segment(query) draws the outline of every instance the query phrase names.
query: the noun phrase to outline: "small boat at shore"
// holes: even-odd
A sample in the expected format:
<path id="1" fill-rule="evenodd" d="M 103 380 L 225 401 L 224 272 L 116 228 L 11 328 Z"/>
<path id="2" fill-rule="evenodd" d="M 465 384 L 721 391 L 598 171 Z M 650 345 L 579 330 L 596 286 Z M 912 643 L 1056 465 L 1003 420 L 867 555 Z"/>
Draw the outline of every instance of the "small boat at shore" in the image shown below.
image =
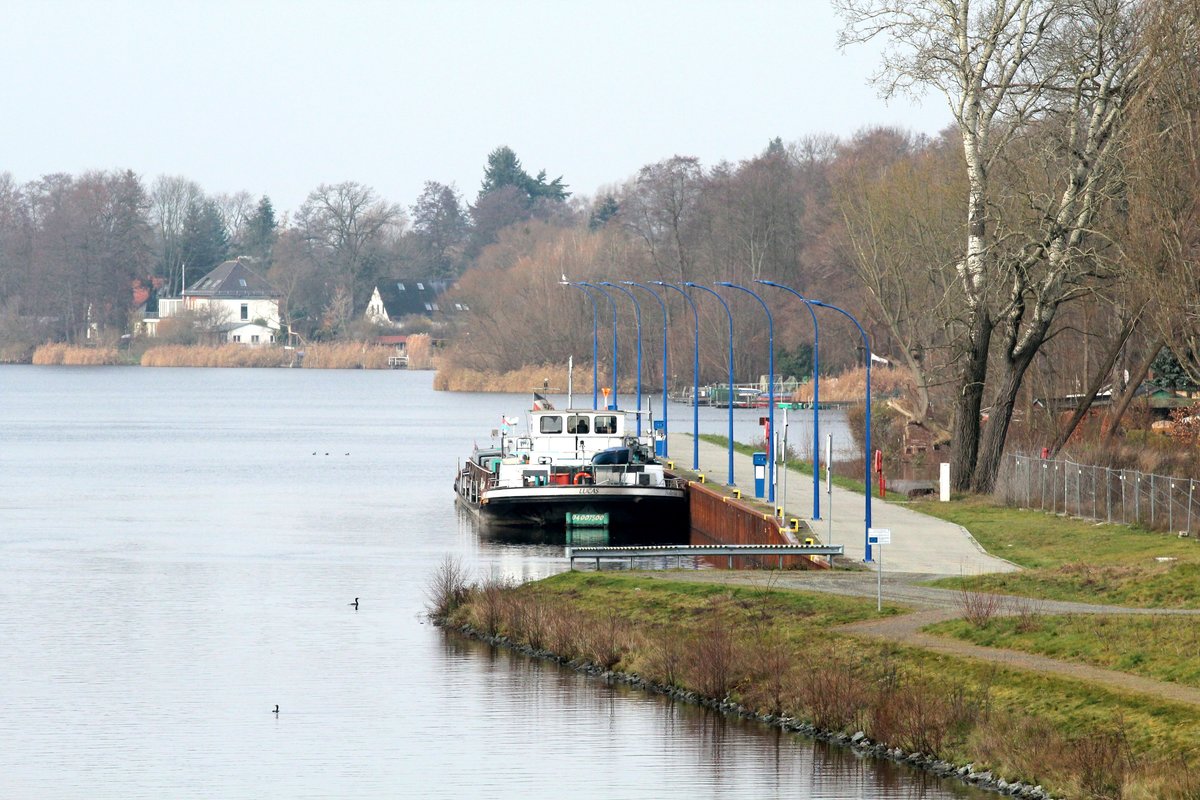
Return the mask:
<path id="1" fill-rule="evenodd" d="M 626 413 L 613 410 L 573 409 L 555 410 L 539 398 L 529 413 L 525 433 L 501 432 L 499 444 L 475 448 L 465 465 L 460 467 L 454 483 L 457 499 L 489 525 L 545 528 L 561 530 L 571 527 L 607 527 L 625 536 L 644 530 L 658 539 L 686 535 L 688 519 L 685 482 L 669 475 L 655 455 L 651 437 L 630 435 Z"/>

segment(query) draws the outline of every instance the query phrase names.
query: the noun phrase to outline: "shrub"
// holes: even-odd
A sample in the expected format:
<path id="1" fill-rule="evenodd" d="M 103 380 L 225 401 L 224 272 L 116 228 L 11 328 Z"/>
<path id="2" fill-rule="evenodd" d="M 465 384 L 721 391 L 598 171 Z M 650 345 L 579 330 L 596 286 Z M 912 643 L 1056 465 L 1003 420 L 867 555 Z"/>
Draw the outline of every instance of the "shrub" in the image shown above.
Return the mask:
<path id="1" fill-rule="evenodd" d="M 435 570 L 426 589 L 427 602 L 426 607 L 430 616 L 437 620 L 445 619 L 466 602 L 470 595 L 470 586 L 467 580 L 467 573 L 460 558 L 447 555 Z"/>

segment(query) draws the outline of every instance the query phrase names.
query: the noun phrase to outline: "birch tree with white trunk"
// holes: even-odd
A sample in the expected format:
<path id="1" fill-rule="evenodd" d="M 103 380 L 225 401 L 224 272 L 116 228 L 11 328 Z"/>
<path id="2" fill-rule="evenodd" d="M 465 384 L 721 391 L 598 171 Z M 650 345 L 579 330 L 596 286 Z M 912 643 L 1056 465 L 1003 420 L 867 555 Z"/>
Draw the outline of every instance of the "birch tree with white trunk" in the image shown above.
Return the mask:
<path id="1" fill-rule="evenodd" d="M 1059 306 L 1077 296 L 1087 282 L 1104 276 L 1092 226 L 1113 188 L 1117 171 L 1116 146 L 1122 132 L 1123 108 L 1139 89 L 1145 50 L 1136 28 L 1148 6 L 1124 0 L 834 0 L 845 24 L 841 39 L 843 46 L 878 38 L 886 43 L 883 65 L 876 77 L 885 95 L 934 89 L 945 96 L 961 138 L 967 182 L 963 252 L 954 267 L 963 296 L 965 324 L 953 425 L 953 472 L 957 489 L 992 490 L 1016 399 L 1029 366 L 1051 329 Z M 1011 177 L 1027 169 L 1041 184 L 1005 185 L 995 179 L 1003 167 Z M 986 428 L 980 424 L 987 388 L 994 391 Z M 987 386 L 991 359 L 1000 362 L 997 386 Z M 1022 157 L 1038 157 L 1037 165 L 1012 163 L 1020 144 Z"/>

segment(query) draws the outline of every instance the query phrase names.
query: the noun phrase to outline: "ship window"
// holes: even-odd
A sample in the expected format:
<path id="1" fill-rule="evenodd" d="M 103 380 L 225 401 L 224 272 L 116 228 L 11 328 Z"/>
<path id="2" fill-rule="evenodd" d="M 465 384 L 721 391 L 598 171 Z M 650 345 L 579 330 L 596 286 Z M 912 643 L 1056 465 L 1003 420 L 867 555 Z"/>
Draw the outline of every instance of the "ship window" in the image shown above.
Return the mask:
<path id="1" fill-rule="evenodd" d="M 573 415 L 568 417 L 568 433 L 573 434 L 586 434 L 590 432 L 589 419 L 585 416 L 579 416 Z"/>
<path id="2" fill-rule="evenodd" d="M 597 434 L 605 434 L 612 435 L 616 434 L 617 421 L 615 415 L 596 415 L 595 420 L 594 432 Z"/>
<path id="3" fill-rule="evenodd" d="M 562 433 L 562 416 L 544 416 L 540 418 L 540 424 L 539 429 L 542 434 L 555 434 Z"/>

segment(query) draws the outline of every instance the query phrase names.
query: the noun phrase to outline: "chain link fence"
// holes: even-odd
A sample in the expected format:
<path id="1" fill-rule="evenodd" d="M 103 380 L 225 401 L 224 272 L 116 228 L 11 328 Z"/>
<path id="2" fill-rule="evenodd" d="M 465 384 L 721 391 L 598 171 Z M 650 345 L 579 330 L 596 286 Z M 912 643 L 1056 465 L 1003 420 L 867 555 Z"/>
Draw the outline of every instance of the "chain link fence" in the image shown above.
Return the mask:
<path id="1" fill-rule="evenodd" d="M 1007 454 L 997 484 L 997 496 L 1009 505 L 1104 522 L 1138 525 L 1150 529 L 1172 531 L 1192 536 L 1193 525 L 1200 525 L 1200 503 L 1195 480 L 1077 463 L 1067 460 L 1053 460 L 1014 454 Z"/>

